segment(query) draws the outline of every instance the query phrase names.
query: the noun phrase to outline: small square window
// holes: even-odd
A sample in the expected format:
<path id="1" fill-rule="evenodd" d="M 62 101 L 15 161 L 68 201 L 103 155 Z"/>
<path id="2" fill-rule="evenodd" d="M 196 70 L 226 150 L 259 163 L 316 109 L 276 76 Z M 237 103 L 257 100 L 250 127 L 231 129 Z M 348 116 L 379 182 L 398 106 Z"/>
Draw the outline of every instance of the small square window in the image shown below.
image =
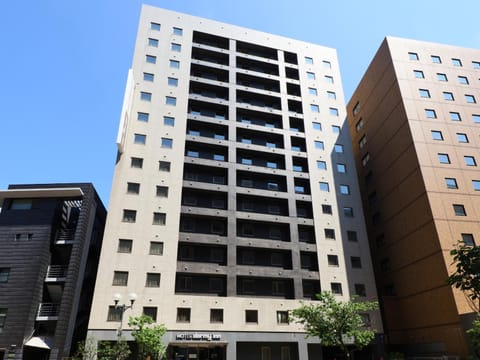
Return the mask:
<path id="1" fill-rule="evenodd" d="M 164 245 L 164 243 L 162 242 L 151 241 L 150 243 L 149 254 L 152 255 L 163 255 Z"/>
<path id="2" fill-rule="evenodd" d="M 150 25 L 150 29 L 152 30 L 159 31 L 160 29 L 160 24 L 153 22 L 151 22 Z"/>
<path id="3" fill-rule="evenodd" d="M 355 231 L 347 231 L 347 237 L 348 241 L 355 242 L 359 241 L 358 240 L 357 236 L 357 232 Z"/>
<path id="4" fill-rule="evenodd" d="M 130 253 L 132 252 L 133 240 L 129 239 L 119 239 L 118 243 L 117 252 L 120 253 Z"/>
<path id="5" fill-rule="evenodd" d="M 182 36 L 183 34 L 183 30 L 182 28 L 174 27 L 173 28 L 173 33 L 172 31 L 173 35 L 175 35 Z"/>
<path id="6" fill-rule="evenodd" d="M 466 213 L 464 205 L 458 204 L 453 204 L 453 207 L 455 216 L 466 216 Z"/>
<path id="7" fill-rule="evenodd" d="M 443 136 L 441 131 L 431 130 L 431 135 L 433 140 L 443 140 Z"/>
<path id="8" fill-rule="evenodd" d="M 331 205 L 323 204 L 322 205 L 322 213 L 325 214 L 330 214 L 331 216 L 332 212 L 332 207 Z"/>
<path id="9" fill-rule="evenodd" d="M 224 315 L 223 309 L 210 309 L 210 323 L 223 323 L 223 319 Z"/>
<path id="10" fill-rule="evenodd" d="M 312 125 L 314 130 L 316 130 L 321 131 L 322 129 L 321 123 L 315 122 L 313 122 Z M 479 118 L 480 119 L 480 115 Z M 480 122 L 480 120 L 478 121 Z"/>
<path id="11" fill-rule="evenodd" d="M 420 97 L 425 98 L 430 98 L 430 93 L 428 89 L 419 89 L 419 91 Z"/>
<path id="12" fill-rule="evenodd" d="M 307 72 L 306 75 L 307 75 L 307 79 L 311 80 L 315 80 L 315 73 L 311 72 Z"/>
<path id="13" fill-rule="evenodd" d="M 325 182 L 320 182 L 319 184 L 321 192 L 322 191 L 329 192 L 329 184 Z"/>
<path id="14" fill-rule="evenodd" d="M 328 266 L 338 267 L 339 266 L 339 262 L 338 257 L 337 255 L 327 255 L 327 258 Z"/>
<path id="15" fill-rule="evenodd" d="M 317 89 L 315 88 L 308 88 L 309 94 L 312 95 L 317 96 L 318 94 Z"/>
<path id="16" fill-rule="evenodd" d="M 472 61 L 473 68 L 476 69 L 480 69 L 480 62 L 478 61 Z"/>
<path id="17" fill-rule="evenodd" d="M 146 101 L 151 102 L 152 96 L 152 94 L 147 92 L 140 92 L 140 98 L 142 101 Z"/>
<path id="18" fill-rule="evenodd" d="M 343 207 L 343 212 L 345 217 L 349 217 L 350 218 L 354 217 L 354 215 L 353 208 L 351 207 Z"/>
<path id="19" fill-rule="evenodd" d="M 340 126 L 334 125 L 332 125 L 331 128 L 332 129 L 332 133 L 337 134 L 341 133 L 340 132 Z"/>
<path id="20" fill-rule="evenodd" d="M 431 109 L 425 109 L 425 115 L 427 118 L 436 119 L 437 117 L 435 110 Z"/>
<path id="21" fill-rule="evenodd" d="M 167 82 L 169 86 L 177 87 L 178 85 L 178 80 L 177 78 L 169 77 L 168 76 L 168 80 Z"/>
<path id="22" fill-rule="evenodd" d="M 357 132 L 360 131 L 360 130 L 363 126 L 364 122 L 363 119 L 358 119 L 360 120 L 356 123 L 355 127 Z"/>
<path id="23" fill-rule="evenodd" d="M 325 61 L 322 61 L 323 68 L 327 69 L 331 69 L 331 62 L 329 61 L 323 60 Z"/>
<path id="24" fill-rule="evenodd" d="M 139 121 L 148 122 L 149 118 L 149 114 L 147 113 L 141 112 L 137 112 L 137 120 Z"/>
<path id="25" fill-rule="evenodd" d="M 113 305 L 110 305 L 108 309 L 107 321 L 111 321 L 120 322 L 122 318 L 123 311 L 122 311 L 121 307 L 117 307 Z"/>
<path id="26" fill-rule="evenodd" d="M 166 96 L 165 100 L 165 104 L 167 105 L 176 106 L 176 101 L 178 100 L 174 97 L 168 96 Z"/>
<path id="27" fill-rule="evenodd" d="M 359 147 L 362 148 L 366 145 L 367 141 L 367 138 L 365 134 L 359 141 Z"/>
<path id="28" fill-rule="evenodd" d="M 10 268 L 0 268 L 0 283 L 8 283 L 10 272 Z"/>
<path id="29" fill-rule="evenodd" d="M 461 234 L 462 238 L 462 241 L 465 245 L 470 246 L 475 246 L 475 242 L 474 239 L 473 234 L 469 233 L 463 233 Z"/>
<path id="30" fill-rule="evenodd" d="M 360 257 L 355 256 L 351 256 L 351 264 L 352 268 L 362 268 L 361 259 Z"/>
<path id="31" fill-rule="evenodd" d="M 155 323 L 157 319 L 157 307 L 143 307 L 143 315 L 149 316 Z"/>
<path id="32" fill-rule="evenodd" d="M 476 191 L 480 191 L 480 180 L 472 180 L 472 185 L 474 190 Z"/>
<path id="33" fill-rule="evenodd" d="M 124 271 L 114 271 L 113 283 L 111 284 L 114 286 L 127 286 L 128 282 L 128 272 Z"/>
<path id="34" fill-rule="evenodd" d="M 129 165 L 133 168 L 140 168 L 140 170 L 143 166 L 143 158 L 133 157 L 131 157 L 131 165 Z"/>
<path id="35" fill-rule="evenodd" d="M 445 178 L 445 184 L 448 189 L 458 189 L 458 187 L 457 182 L 455 178 Z"/>
<path id="36" fill-rule="evenodd" d="M 450 164 L 449 154 L 448 156 L 448 154 L 438 153 L 438 157 L 439 163 L 444 164 Z"/>
<path id="37" fill-rule="evenodd" d="M 276 314 L 277 320 L 277 324 L 289 324 L 289 315 L 288 311 L 277 311 Z"/>
<path id="38" fill-rule="evenodd" d="M 480 123 L 480 115 L 476 114 L 472 114 L 472 121 L 475 123 Z"/>
<path id="39" fill-rule="evenodd" d="M 450 119 L 453 121 L 461 121 L 461 118 L 460 113 L 456 112 L 452 112 L 448 113 L 450 114 Z"/>
<path id="40" fill-rule="evenodd" d="M 169 189 L 167 186 L 156 186 L 156 196 L 159 197 L 168 197 L 168 193 Z"/>
<path id="41" fill-rule="evenodd" d="M 469 166 L 476 166 L 476 161 L 474 157 L 472 156 L 464 156 L 464 160 L 466 165 Z"/>
<path id="42" fill-rule="evenodd" d="M 130 194 L 139 194 L 140 186 L 140 184 L 139 183 L 127 182 L 127 193 Z"/>
<path id="43" fill-rule="evenodd" d="M 418 54 L 416 53 L 410 52 L 408 53 L 409 59 L 409 60 L 418 61 L 419 59 Z"/>
<path id="44" fill-rule="evenodd" d="M 165 225 L 166 223 L 166 213 L 153 212 L 153 225 Z"/>
<path id="45" fill-rule="evenodd" d="M 122 222 L 135 223 L 136 221 L 136 210 L 132 210 L 124 209 L 123 211 Z"/>
<path id="46" fill-rule="evenodd" d="M 161 141 L 161 147 L 164 148 L 172 148 L 173 146 L 173 139 L 169 138 L 162 138 Z"/>
<path id="47" fill-rule="evenodd" d="M 323 141 L 314 141 L 315 148 L 317 149 L 324 150 L 324 145 Z"/>
<path id="48" fill-rule="evenodd" d="M 190 321 L 191 308 L 177 308 L 177 316 L 176 318 L 177 322 L 185 322 L 189 323 Z"/>
<path id="49" fill-rule="evenodd" d="M 455 100 L 454 99 L 453 93 L 449 92 L 443 92 L 443 96 L 444 100 L 451 101 Z"/>
<path id="50" fill-rule="evenodd" d="M 171 60 L 170 58 L 169 62 L 169 66 L 170 68 L 179 69 L 180 65 L 180 62 L 176 60 Z"/>
<path id="51" fill-rule="evenodd" d="M 313 64 L 313 58 L 309 57 L 305 57 L 305 64 Z"/>
<path id="52" fill-rule="evenodd" d="M 324 161 L 317 161 L 317 168 L 321 170 L 326 170 L 327 168 L 326 162 Z"/>
<path id="53" fill-rule="evenodd" d="M 146 61 L 147 63 L 156 64 L 156 56 L 150 55 L 146 55 Z"/>
<path id="54" fill-rule="evenodd" d="M 451 61 L 452 59 L 452 65 L 457 67 L 461 67 L 462 65 L 462 64 L 461 60 L 456 58 L 452 58 Z"/>
<path id="55" fill-rule="evenodd" d="M 335 231 L 334 229 L 326 228 L 324 230 L 324 234 L 326 239 L 335 239 Z"/>
<path id="56" fill-rule="evenodd" d="M 362 166 L 364 166 L 365 167 L 368 163 L 370 159 L 370 157 L 369 153 L 366 153 L 362 158 Z"/>
<path id="57" fill-rule="evenodd" d="M 332 282 L 331 285 L 331 292 L 336 295 L 341 295 L 343 294 L 342 287 L 341 283 Z"/>
<path id="58" fill-rule="evenodd" d="M 326 76 L 324 77 L 326 82 L 326 83 L 331 84 L 335 83 L 334 82 L 334 80 L 332 76 Z"/>
<path id="59" fill-rule="evenodd" d="M 469 83 L 468 78 L 464 76 L 458 76 L 458 80 L 459 84 L 463 84 L 468 85 Z"/>
<path id="60" fill-rule="evenodd" d="M 175 124 L 175 118 L 170 116 L 164 116 L 163 119 L 163 124 L 166 126 L 174 126 Z"/>
<path id="61" fill-rule="evenodd" d="M 331 91 L 327 91 L 327 95 L 328 99 L 332 100 L 336 100 L 336 93 Z"/>
<path id="62" fill-rule="evenodd" d="M 148 46 L 154 47 L 158 47 L 159 41 L 158 39 L 152 38 L 148 38 Z"/>
<path id="63" fill-rule="evenodd" d="M 456 136 L 459 143 L 467 143 L 469 142 L 468 139 L 467 135 L 464 133 L 456 133 Z"/>
<path id="64" fill-rule="evenodd" d="M 329 114 L 333 116 L 339 116 L 339 110 L 336 108 L 329 108 Z"/>
<path id="65" fill-rule="evenodd" d="M 344 151 L 344 146 L 341 144 L 336 144 L 335 143 L 334 148 L 335 153 L 343 153 Z"/>
<path id="66" fill-rule="evenodd" d="M 312 112 L 314 112 L 319 113 L 320 111 L 319 106 L 315 104 L 310 104 L 310 108 Z"/>
<path id="67" fill-rule="evenodd" d="M 337 172 L 340 173 L 346 173 L 346 165 L 341 163 L 337 163 L 336 166 L 337 168 Z"/>
<path id="68" fill-rule="evenodd" d="M 137 144 L 145 145 L 146 143 L 146 135 L 142 134 L 136 134 L 138 133 L 134 134 L 134 143 Z"/>
<path id="69" fill-rule="evenodd" d="M 443 73 L 437 73 L 437 79 L 438 81 L 447 82 L 448 80 L 447 75 Z"/>
<path id="70" fill-rule="evenodd" d="M 148 287 L 160 287 L 160 274 L 158 273 L 147 273 L 146 276 L 146 281 L 145 286 Z"/>
<path id="71" fill-rule="evenodd" d="M 423 71 L 419 70 L 413 70 L 415 78 L 423 79 L 424 78 L 424 74 Z"/>
<path id="72" fill-rule="evenodd" d="M 433 63 L 441 64 L 439 63 L 441 63 L 441 59 L 440 57 L 435 55 L 431 55 L 431 59 Z"/>
<path id="73" fill-rule="evenodd" d="M 146 81 L 153 82 L 154 80 L 154 74 L 150 73 L 143 73 L 143 80 Z"/>
<path id="74" fill-rule="evenodd" d="M 258 311 L 256 310 L 245 310 L 245 322 L 248 323 L 258 323 Z"/>
<path id="75" fill-rule="evenodd" d="M 339 184 L 339 189 L 341 194 L 345 195 L 349 195 L 350 193 L 350 189 L 349 185 L 347 185 L 341 184 L 340 186 Z"/>
<path id="76" fill-rule="evenodd" d="M 159 161 L 159 171 L 170 172 L 171 167 L 171 163 L 166 161 Z"/>
<path id="77" fill-rule="evenodd" d="M 472 95 L 465 94 L 465 99 L 467 103 L 476 103 L 476 100 L 474 96 Z"/>
<path id="78" fill-rule="evenodd" d="M 364 284 L 354 284 L 354 287 L 355 295 L 361 297 L 366 297 L 366 288 Z"/>
<path id="79" fill-rule="evenodd" d="M 181 52 L 181 44 L 175 43 L 171 43 L 171 51 L 177 52 Z"/>

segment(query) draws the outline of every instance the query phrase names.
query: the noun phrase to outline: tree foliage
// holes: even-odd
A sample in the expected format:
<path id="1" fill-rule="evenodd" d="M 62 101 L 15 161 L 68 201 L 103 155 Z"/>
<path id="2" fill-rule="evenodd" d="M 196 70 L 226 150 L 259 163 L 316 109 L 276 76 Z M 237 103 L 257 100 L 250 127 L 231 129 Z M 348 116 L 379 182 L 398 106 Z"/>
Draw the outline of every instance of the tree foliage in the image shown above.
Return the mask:
<path id="1" fill-rule="evenodd" d="M 117 359 L 124 360 L 128 358 L 131 352 L 127 343 L 123 337 L 120 342 L 100 341 L 97 343 L 95 339 L 90 337 L 83 341 L 78 343 L 78 348 L 75 354 L 72 358 L 74 360 L 106 360 Z"/>
<path id="2" fill-rule="evenodd" d="M 142 315 L 138 317 L 130 317 L 129 320 L 128 325 L 132 328 L 131 333 L 138 346 L 139 352 L 139 359 L 144 359 L 149 356 L 153 359 L 159 359 L 165 354 L 166 348 L 162 341 L 162 336 L 166 333 L 166 329 L 163 324 L 157 325 L 154 324 L 154 320 L 148 315 Z"/>
<path id="3" fill-rule="evenodd" d="M 359 302 L 354 299 L 345 302 L 337 301 L 330 292 L 324 292 L 317 294 L 318 302 L 314 303 L 302 303 L 302 306 L 292 311 L 290 316 L 298 323 L 303 325 L 308 335 L 318 337 L 324 346 L 339 346 L 346 358 L 350 358 L 350 352 L 347 344 L 352 341 L 355 348 L 360 349 L 368 344 L 374 339 L 374 331 L 366 327 L 362 318 L 362 314 L 378 309 L 378 302 L 374 301 L 366 302 Z"/>

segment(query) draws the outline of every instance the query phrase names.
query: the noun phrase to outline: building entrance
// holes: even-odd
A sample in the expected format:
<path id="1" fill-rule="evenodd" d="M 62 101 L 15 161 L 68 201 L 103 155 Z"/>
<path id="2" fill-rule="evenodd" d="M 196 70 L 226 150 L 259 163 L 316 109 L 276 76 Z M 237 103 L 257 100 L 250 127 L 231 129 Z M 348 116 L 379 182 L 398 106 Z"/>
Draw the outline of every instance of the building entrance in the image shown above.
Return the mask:
<path id="1" fill-rule="evenodd" d="M 169 346 L 167 350 L 167 359 L 170 360 L 226 360 L 226 349 L 225 345 L 211 344 L 202 344 L 196 345 L 190 344 L 183 346 L 179 345 L 173 346 Z"/>

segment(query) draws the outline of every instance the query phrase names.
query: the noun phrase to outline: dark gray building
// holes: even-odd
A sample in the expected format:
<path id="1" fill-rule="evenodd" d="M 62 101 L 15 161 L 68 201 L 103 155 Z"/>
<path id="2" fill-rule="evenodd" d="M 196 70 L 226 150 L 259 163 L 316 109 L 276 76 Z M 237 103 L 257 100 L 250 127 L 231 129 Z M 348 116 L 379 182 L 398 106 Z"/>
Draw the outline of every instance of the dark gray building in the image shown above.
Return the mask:
<path id="1" fill-rule="evenodd" d="M 85 337 L 106 215 L 106 211 L 93 186 L 87 183 L 69 183 L 65 184 L 25 185 L 10 185 L 8 190 L 0 191 L 0 298 L 0 359 L 61 359 L 70 355 L 78 341 Z"/>

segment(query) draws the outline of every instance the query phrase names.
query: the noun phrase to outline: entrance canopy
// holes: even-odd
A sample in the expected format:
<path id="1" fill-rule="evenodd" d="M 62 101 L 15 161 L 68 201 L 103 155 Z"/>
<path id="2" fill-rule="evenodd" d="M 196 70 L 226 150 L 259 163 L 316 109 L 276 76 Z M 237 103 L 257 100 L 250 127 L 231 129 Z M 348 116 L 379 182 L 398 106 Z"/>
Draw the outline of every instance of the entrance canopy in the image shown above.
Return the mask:
<path id="1" fill-rule="evenodd" d="M 51 349 L 51 340 L 46 338 L 37 337 L 33 337 L 25 343 L 24 346 L 26 346 L 44 349 Z"/>

